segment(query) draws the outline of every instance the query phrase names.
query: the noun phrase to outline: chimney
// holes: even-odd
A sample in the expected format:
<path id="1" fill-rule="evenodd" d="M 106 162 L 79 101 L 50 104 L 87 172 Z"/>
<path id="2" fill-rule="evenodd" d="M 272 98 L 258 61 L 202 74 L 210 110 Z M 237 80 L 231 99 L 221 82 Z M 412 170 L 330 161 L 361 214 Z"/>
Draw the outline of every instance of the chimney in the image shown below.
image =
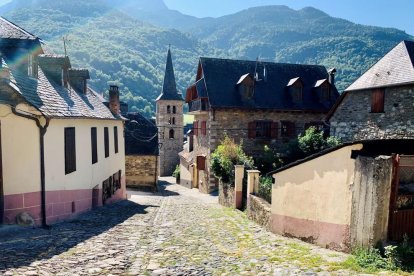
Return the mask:
<path id="1" fill-rule="evenodd" d="M 71 87 L 77 92 L 81 94 L 86 94 L 87 92 L 87 80 L 90 79 L 89 71 L 86 69 L 74 69 L 72 68 L 68 70 L 68 80 Z"/>
<path id="2" fill-rule="evenodd" d="M 120 114 L 120 108 L 119 91 L 119 87 L 115 85 L 110 85 L 109 92 L 109 108 L 113 114 L 118 115 Z"/>
<path id="3" fill-rule="evenodd" d="M 337 71 L 336 68 L 333 68 L 328 71 L 329 75 L 329 79 L 328 80 L 330 84 L 334 86 L 335 84 L 335 75 Z"/>

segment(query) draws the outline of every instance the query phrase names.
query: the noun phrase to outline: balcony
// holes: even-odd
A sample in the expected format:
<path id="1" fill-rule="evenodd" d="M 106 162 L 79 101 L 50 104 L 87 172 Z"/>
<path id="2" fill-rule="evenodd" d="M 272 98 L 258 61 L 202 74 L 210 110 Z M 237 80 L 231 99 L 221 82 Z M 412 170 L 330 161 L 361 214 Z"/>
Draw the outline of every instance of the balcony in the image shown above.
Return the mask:
<path id="1" fill-rule="evenodd" d="M 192 114 L 200 114 L 208 111 L 209 109 L 209 104 L 208 99 L 203 98 L 201 99 L 197 99 L 189 102 L 189 113 Z"/>

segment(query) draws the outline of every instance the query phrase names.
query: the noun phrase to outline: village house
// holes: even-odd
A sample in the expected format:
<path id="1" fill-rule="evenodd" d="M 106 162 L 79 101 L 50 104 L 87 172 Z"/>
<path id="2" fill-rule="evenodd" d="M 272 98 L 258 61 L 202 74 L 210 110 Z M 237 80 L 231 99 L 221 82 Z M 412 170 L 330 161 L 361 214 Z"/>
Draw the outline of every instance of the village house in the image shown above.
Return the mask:
<path id="1" fill-rule="evenodd" d="M 247 154 L 257 156 L 263 151 L 264 145 L 271 145 L 276 147 L 288 142 L 309 127 L 314 126 L 320 129 L 325 129 L 324 118 L 339 96 L 334 84 L 335 68 L 328 72 L 324 66 L 291 64 L 210 58 L 200 58 L 195 83 L 188 88 L 185 100 L 189 107 L 189 114 L 195 115 L 194 131 L 189 137 L 189 143 L 185 150 L 180 153 L 180 160 L 181 184 L 188 187 L 197 187 L 201 192 L 208 193 L 217 189 L 217 183 L 210 170 L 210 159 L 211 155 L 225 135 L 235 139 L 236 143 L 242 143 Z"/>
<path id="2" fill-rule="evenodd" d="M 331 135 L 339 137 L 344 141 L 350 141 L 372 139 L 391 139 L 414 138 L 414 108 L 413 104 L 414 94 L 414 41 L 402 41 L 345 90 L 340 99 L 335 105 L 328 115 L 328 120 L 330 124 Z"/>
<path id="3" fill-rule="evenodd" d="M 13 224 L 22 219 L 42 226 L 66 219 L 100 205 L 126 198 L 125 188 L 124 121 L 120 114 L 119 91 L 117 86 L 110 86 L 109 110 L 101 101 L 97 94 L 88 86 L 89 72 L 85 69 L 72 68 L 69 57 L 54 55 L 47 50 L 42 40 L 3 18 L 0 18 L 0 130 L 1 134 L 0 177 L 0 218 L 2 223 Z"/>
<path id="4" fill-rule="evenodd" d="M 271 226 L 272 232 L 297 237 L 327 247 L 345 251 L 362 246 L 367 247 L 388 241 L 401 241 L 406 234 L 410 239 L 414 236 L 414 129 L 412 124 L 414 117 L 414 62 L 414 42 L 402 41 L 345 90 L 341 97 L 329 113 L 328 118 L 331 125 L 331 135 L 341 138 L 345 143 L 335 148 L 321 152 L 277 170 L 272 174 L 275 180 L 272 190 Z"/>

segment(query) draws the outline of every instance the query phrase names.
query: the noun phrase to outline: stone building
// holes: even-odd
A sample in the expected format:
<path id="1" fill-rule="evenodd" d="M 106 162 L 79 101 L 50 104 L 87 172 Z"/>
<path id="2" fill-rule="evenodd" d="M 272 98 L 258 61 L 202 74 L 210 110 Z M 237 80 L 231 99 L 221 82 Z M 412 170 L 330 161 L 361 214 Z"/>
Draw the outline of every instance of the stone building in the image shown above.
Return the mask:
<path id="1" fill-rule="evenodd" d="M 171 54 L 171 50 L 169 48 L 167 58 L 167 62 L 165 71 L 163 87 L 160 95 L 156 100 L 156 124 L 158 128 L 159 156 L 159 176 L 171 176 L 179 162 L 179 152 L 182 151 L 184 135 L 183 128 L 183 104 L 184 102 L 177 90 L 176 85 Z"/>
<path id="2" fill-rule="evenodd" d="M 276 147 L 289 141 L 310 126 L 324 128 L 324 118 L 339 96 L 334 84 L 335 69 L 328 72 L 324 66 L 289 64 L 208 58 L 200 58 L 195 83 L 188 88 L 185 101 L 189 106 L 189 113 L 195 116 L 193 136 L 189 136 L 189 145 L 180 155 L 181 180 L 184 186 L 198 187 L 201 192 L 208 193 L 216 189 L 217 184 L 210 170 L 210 158 L 211 154 L 226 134 L 238 143 L 242 142 L 245 150 L 249 155 L 258 155 L 263 151 L 264 145 L 272 145 Z"/>
<path id="3" fill-rule="evenodd" d="M 330 112 L 328 116 L 328 120 L 331 126 L 331 135 L 339 137 L 344 141 L 348 141 L 372 139 L 399 139 L 414 138 L 414 42 L 410 41 L 402 41 L 345 90 L 341 97 Z"/>
<path id="4" fill-rule="evenodd" d="M 119 90 L 112 86 L 114 97 L 108 109 L 98 95 L 88 86 L 89 72 L 85 69 L 72 68 L 69 57 L 46 53 L 44 44 L 39 38 L 8 21 L 0 17 L 0 180 L 0 223 L 14 224 L 18 217 L 31 217 L 36 225 L 45 225 L 69 218 L 103 204 L 126 198 L 125 184 L 124 121 L 119 112 Z"/>

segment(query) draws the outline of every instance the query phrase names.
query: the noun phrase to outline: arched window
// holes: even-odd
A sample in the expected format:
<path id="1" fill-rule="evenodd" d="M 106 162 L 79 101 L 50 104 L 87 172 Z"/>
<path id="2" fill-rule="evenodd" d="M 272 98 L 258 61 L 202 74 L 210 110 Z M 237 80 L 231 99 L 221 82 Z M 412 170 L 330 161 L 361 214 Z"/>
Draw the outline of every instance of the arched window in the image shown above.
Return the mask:
<path id="1" fill-rule="evenodd" d="M 172 120 L 172 124 L 175 125 L 176 124 L 175 119 L 175 117 L 173 117 Z"/>
<path id="2" fill-rule="evenodd" d="M 167 113 L 171 113 L 171 107 L 169 104 L 167 107 Z"/>
<path id="3" fill-rule="evenodd" d="M 173 106 L 173 114 L 176 114 L 176 106 Z"/>
<path id="4" fill-rule="evenodd" d="M 172 129 L 170 129 L 169 133 L 169 137 L 170 139 L 174 139 L 174 130 Z"/>

